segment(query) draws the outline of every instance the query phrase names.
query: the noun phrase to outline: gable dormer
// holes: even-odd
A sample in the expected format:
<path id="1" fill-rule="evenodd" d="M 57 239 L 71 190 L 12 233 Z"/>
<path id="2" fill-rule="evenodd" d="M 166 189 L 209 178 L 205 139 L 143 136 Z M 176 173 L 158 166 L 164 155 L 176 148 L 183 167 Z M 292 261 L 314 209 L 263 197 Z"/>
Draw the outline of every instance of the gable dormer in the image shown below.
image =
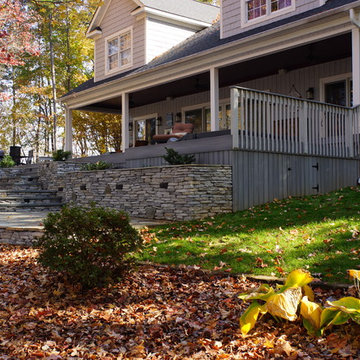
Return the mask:
<path id="1" fill-rule="evenodd" d="M 210 26 L 220 11 L 218 7 L 192 0 L 105 0 L 102 6 L 98 8 L 88 29 L 86 36 L 95 40 L 95 81 L 99 81 L 104 79 L 142 66 L 187 38 L 196 32 Z"/>
<path id="2" fill-rule="evenodd" d="M 263 26 L 282 19 L 286 17 L 295 15 L 323 5 L 327 0 L 222 0 L 221 17 L 221 37 L 226 38 L 238 34 L 256 27 Z"/>

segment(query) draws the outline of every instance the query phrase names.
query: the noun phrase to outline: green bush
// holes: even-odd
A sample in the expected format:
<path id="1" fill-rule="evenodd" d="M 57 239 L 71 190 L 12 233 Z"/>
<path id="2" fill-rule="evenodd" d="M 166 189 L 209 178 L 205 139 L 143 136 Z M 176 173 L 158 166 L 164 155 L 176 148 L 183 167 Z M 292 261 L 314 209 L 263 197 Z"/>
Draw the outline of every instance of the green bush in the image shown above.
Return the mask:
<path id="1" fill-rule="evenodd" d="M 142 246 L 142 239 L 136 230 L 130 225 L 128 216 L 124 212 L 92 206 L 86 210 L 80 207 L 65 207 L 58 213 L 50 213 L 44 222 L 44 234 L 38 243 L 40 249 L 39 262 L 44 266 L 68 276 L 72 280 L 78 282 L 85 288 L 91 288 L 97 286 L 103 286 L 118 279 L 129 269 L 133 261 L 132 254 Z"/>
<path id="2" fill-rule="evenodd" d="M 65 151 L 61 149 L 60 149 L 53 153 L 52 157 L 54 161 L 65 161 L 69 159 L 71 155 L 71 151 Z"/>
<path id="3" fill-rule="evenodd" d="M 104 170 L 110 168 L 111 165 L 107 163 L 102 161 L 99 161 L 95 163 L 90 163 L 82 165 L 82 166 L 81 170 L 86 171 L 100 170 Z"/>
<path id="4" fill-rule="evenodd" d="M 175 165 L 190 164 L 194 162 L 196 160 L 195 159 L 194 155 L 183 155 L 179 154 L 176 150 L 169 148 L 165 148 L 167 153 L 163 158 L 171 165 Z"/>
<path id="5" fill-rule="evenodd" d="M 10 155 L 5 155 L 3 159 L 0 162 L 0 167 L 3 168 L 9 168 L 15 166 L 16 164 Z"/>

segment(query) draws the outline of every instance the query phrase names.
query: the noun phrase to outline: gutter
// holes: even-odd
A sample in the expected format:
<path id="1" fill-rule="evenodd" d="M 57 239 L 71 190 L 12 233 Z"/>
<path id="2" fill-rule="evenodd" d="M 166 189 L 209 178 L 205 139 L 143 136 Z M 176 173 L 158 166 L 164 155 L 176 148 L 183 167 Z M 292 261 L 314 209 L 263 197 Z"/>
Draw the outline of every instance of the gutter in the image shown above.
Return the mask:
<path id="1" fill-rule="evenodd" d="M 157 71 L 160 71 L 176 64 L 180 64 L 189 60 L 189 59 L 194 60 L 211 54 L 215 52 L 219 52 L 238 45 L 255 40 L 262 37 L 269 36 L 269 31 L 264 31 L 243 39 L 235 40 L 201 52 L 197 54 L 188 55 L 188 56 L 168 62 L 157 67 L 131 74 L 120 79 L 116 79 L 112 81 L 104 83 L 98 86 L 65 96 L 59 99 L 59 102 L 64 102 L 64 100 L 72 99 L 86 94 L 95 90 L 98 90 L 113 84 L 117 82 L 121 82 L 125 80 L 131 80 L 137 77 L 143 76 L 145 74 L 150 74 Z M 274 28 L 270 35 L 292 28 L 318 20 L 330 15 L 334 15 L 349 10 L 353 10 L 355 6 L 360 6 L 360 0 L 355 2 L 338 8 L 328 10 L 312 16 L 292 22 L 291 24 L 287 24 Z"/>

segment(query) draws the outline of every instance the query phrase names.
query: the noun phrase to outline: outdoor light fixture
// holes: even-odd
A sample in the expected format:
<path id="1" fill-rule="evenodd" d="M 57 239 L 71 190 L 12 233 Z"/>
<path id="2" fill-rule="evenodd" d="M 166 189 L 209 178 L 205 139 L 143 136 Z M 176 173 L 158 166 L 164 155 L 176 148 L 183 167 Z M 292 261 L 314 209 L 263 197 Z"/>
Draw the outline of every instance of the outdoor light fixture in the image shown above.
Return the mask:
<path id="1" fill-rule="evenodd" d="M 306 99 L 310 100 L 314 100 L 314 89 L 315 88 L 311 87 L 306 91 Z"/>

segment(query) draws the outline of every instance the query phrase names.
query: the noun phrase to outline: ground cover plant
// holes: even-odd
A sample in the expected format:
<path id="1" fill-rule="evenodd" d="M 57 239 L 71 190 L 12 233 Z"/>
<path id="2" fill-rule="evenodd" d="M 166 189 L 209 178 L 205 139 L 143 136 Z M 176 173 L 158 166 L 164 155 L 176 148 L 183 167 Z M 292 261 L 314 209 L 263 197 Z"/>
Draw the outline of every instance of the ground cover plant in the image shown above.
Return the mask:
<path id="1" fill-rule="evenodd" d="M 16 164 L 10 155 L 5 155 L 3 159 L 0 162 L 0 168 L 9 168 L 15 166 Z"/>
<path id="2" fill-rule="evenodd" d="M 347 269 L 358 269 L 360 257 L 360 189 L 355 187 L 333 192 L 329 194 L 279 200 L 244 211 L 214 217 L 199 221 L 180 223 L 150 229 L 149 234 L 153 237 L 140 259 L 163 264 L 180 264 L 195 265 L 208 269 L 220 269 L 231 272 L 253 274 L 284 276 L 294 269 L 302 268 L 307 270 L 316 278 L 331 282 L 343 282 L 347 277 Z"/>
<path id="3" fill-rule="evenodd" d="M 0 359 L 45 359 L 49 360 L 74 359 L 129 359 L 176 360 L 197 359 L 201 360 L 244 359 L 356 359 L 360 358 L 360 326 L 354 323 L 327 329 L 321 338 L 309 336 L 300 321 L 276 323 L 268 314 L 260 320 L 250 334 L 243 338 L 239 325 L 239 317 L 247 307 L 237 296 L 241 293 L 256 288 L 261 284 L 225 273 L 204 272 L 196 266 L 160 267 L 152 265 L 143 265 L 129 274 L 122 282 L 101 289 L 97 288 L 84 292 L 55 274 L 44 270 L 37 262 L 38 252 L 34 249 L 0 244 Z M 347 294 L 340 290 L 325 290 L 314 285 L 316 302 L 325 303 L 329 297 L 338 299 Z"/>

